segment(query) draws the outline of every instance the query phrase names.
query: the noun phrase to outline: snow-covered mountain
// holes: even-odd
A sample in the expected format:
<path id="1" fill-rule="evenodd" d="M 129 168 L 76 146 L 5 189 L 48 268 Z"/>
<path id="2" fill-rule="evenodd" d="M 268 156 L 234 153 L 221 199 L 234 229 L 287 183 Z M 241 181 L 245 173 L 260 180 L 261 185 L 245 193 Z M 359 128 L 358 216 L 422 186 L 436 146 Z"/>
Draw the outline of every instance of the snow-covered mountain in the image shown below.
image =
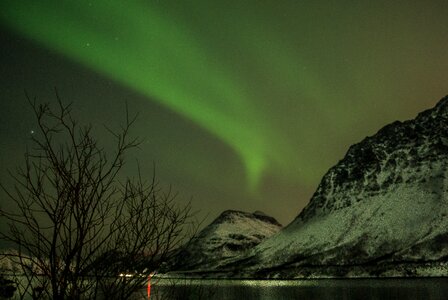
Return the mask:
<path id="1" fill-rule="evenodd" d="M 434 108 L 421 113 L 413 120 L 402 122 L 398 121 L 384 127 L 375 134 L 350 147 L 344 158 L 326 173 L 309 203 L 293 222 L 276 235 L 257 246 L 243 263 L 256 274 L 272 277 L 288 277 L 313 275 L 310 268 L 314 266 L 323 270 L 322 266 L 337 269 L 341 276 L 354 274 L 366 266 L 370 266 L 369 273 L 380 276 L 407 275 L 424 275 L 413 269 L 402 266 L 440 263 L 446 267 L 448 253 L 448 96 L 440 101 Z"/>
<path id="2" fill-rule="evenodd" d="M 176 256 L 176 262 L 172 269 L 179 270 L 194 270 L 215 268 L 219 265 L 223 264 L 229 259 L 241 256 L 242 254 L 251 249 L 267 238 L 278 232 L 283 226 L 272 217 L 268 216 L 263 213 L 258 211 L 253 213 L 231 210 L 225 211 L 210 224 L 201 231 L 194 240 L 187 244 Z"/>

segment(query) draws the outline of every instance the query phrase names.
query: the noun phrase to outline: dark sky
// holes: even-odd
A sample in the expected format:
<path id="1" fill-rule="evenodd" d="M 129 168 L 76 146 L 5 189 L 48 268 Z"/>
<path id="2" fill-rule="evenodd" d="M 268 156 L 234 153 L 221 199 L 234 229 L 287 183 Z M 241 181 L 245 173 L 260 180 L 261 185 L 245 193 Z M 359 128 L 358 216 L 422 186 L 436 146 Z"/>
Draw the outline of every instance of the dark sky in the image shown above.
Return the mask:
<path id="1" fill-rule="evenodd" d="M 277 218 L 284 224 L 290 222 L 307 203 L 324 173 L 342 157 L 350 145 L 375 132 L 387 123 L 412 118 L 420 111 L 431 107 L 448 92 L 448 0 L 416 1 L 209 1 L 153 0 L 137 1 L 20 1 L 1 1 L 0 8 L 0 150 L 0 180 L 8 182 L 6 170 L 20 164 L 34 124 L 23 90 L 43 101 L 54 101 L 54 86 L 65 101 L 74 103 L 75 113 L 81 121 L 118 127 L 125 119 L 124 106 L 127 101 L 131 111 L 140 115 L 132 133 L 146 140 L 139 149 L 129 156 L 129 175 L 133 174 L 136 157 L 141 164 L 143 174 L 150 178 L 155 162 L 158 180 L 165 186 L 172 185 L 179 193 L 179 201 L 192 200 L 193 207 L 214 218 L 224 209 L 260 210 Z M 99 139 L 107 145 L 111 140 L 106 134 L 100 134 Z"/>

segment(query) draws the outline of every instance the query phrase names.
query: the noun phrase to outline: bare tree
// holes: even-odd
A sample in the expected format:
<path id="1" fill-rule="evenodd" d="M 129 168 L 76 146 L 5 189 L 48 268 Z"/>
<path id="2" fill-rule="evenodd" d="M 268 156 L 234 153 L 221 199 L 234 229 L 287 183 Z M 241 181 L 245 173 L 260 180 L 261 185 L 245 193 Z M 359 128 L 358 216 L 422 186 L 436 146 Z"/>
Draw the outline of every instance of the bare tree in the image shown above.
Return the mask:
<path id="1" fill-rule="evenodd" d="M 115 142 L 114 153 L 107 153 L 92 135 L 92 126 L 81 126 L 73 117 L 71 105 L 65 105 L 57 94 L 57 109 L 52 109 L 49 104 L 38 104 L 35 99 L 27 98 L 34 112 L 39 130 L 32 136 L 33 148 L 25 154 L 25 166 L 10 174 L 15 182 L 13 187 L 0 185 L 15 207 L 0 210 L 0 215 L 8 220 L 9 230 L 0 233 L 1 238 L 15 245 L 17 252 L 13 255 L 22 269 L 22 274 L 28 278 L 23 292 L 36 295 L 36 288 L 51 299 L 110 298 L 127 299 L 146 282 L 149 275 L 156 270 L 192 232 L 193 218 L 190 204 L 178 205 L 173 194 L 159 189 L 153 177 L 151 181 L 144 181 L 139 171 L 135 179 L 119 180 L 125 153 L 139 145 L 138 139 L 129 139 L 129 132 L 136 118 L 130 118 L 126 107 L 126 122 L 117 133 L 108 129 Z"/>

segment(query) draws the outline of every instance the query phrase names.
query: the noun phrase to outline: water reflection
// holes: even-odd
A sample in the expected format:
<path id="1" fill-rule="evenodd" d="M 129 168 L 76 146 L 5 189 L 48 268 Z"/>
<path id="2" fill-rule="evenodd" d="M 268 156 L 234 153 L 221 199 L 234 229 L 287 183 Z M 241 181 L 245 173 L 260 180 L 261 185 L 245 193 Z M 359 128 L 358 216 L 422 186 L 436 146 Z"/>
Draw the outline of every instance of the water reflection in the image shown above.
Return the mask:
<path id="1" fill-rule="evenodd" d="M 302 280 L 290 281 L 268 280 L 264 281 L 256 280 L 200 280 L 178 279 L 161 279 L 153 285 L 151 300 L 180 299 L 192 299 L 196 300 L 207 299 L 225 300 L 230 299 L 256 300 L 301 299 L 321 300 L 330 299 L 373 299 L 408 299 L 443 300 L 448 299 L 448 278 L 430 279 L 372 279 L 330 280 L 326 279 L 320 280 Z M 142 295 L 135 298 L 145 299 L 143 292 Z"/>

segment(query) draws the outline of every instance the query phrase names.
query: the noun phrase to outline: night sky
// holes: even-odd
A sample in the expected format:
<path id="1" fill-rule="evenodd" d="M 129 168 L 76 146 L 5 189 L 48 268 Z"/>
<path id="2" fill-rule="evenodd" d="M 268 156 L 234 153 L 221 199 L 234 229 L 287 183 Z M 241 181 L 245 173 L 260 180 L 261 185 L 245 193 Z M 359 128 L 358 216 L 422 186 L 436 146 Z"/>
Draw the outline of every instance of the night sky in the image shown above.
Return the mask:
<path id="1" fill-rule="evenodd" d="M 23 90 L 43 101 L 54 101 L 54 87 L 65 102 L 73 102 L 76 116 L 84 122 L 91 122 L 98 128 L 103 124 L 116 128 L 125 121 L 125 102 L 133 113 L 140 113 L 132 134 L 145 140 L 140 149 L 129 154 L 126 171 L 130 175 L 135 174 L 136 158 L 140 162 L 143 175 L 151 177 L 154 163 L 160 185 L 179 191 L 179 201 L 191 200 L 194 208 L 213 219 L 226 208 L 250 211 L 260 210 L 275 217 L 283 224 L 289 223 L 307 203 L 325 172 L 342 158 L 350 145 L 375 132 L 391 121 L 413 118 L 419 111 L 431 107 L 448 92 L 448 0 L 416 1 L 261 1 L 185 1 L 181 0 L 111 1 L 4 1 L 0 2 L 0 180 L 8 182 L 7 168 L 12 169 L 21 162 L 35 125 Z M 108 146 L 111 138 L 98 129 L 100 141 Z M 0 205 L 8 205 L 3 197 Z"/>

